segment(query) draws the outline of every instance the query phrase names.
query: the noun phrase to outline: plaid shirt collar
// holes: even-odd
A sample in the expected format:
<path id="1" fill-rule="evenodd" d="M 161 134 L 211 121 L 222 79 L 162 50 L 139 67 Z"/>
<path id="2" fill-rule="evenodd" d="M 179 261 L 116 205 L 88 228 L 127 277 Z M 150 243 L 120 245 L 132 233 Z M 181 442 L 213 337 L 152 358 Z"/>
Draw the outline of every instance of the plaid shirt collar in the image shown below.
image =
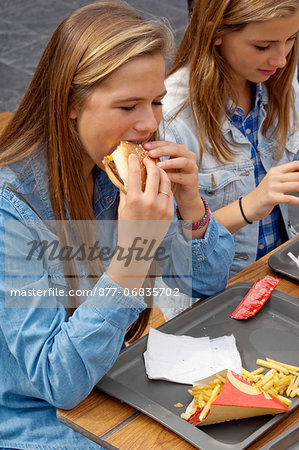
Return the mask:
<path id="1" fill-rule="evenodd" d="M 252 91 L 255 97 L 254 105 L 249 114 L 247 117 L 252 115 L 253 114 L 258 111 L 258 109 L 260 106 L 263 94 L 262 83 L 252 83 Z M 243 119 L 241 120 L 244 121 L 244 111 L 241 107 L 237 106 L 237 108 L 232 101 L 233 100 L 229 100 L 228 105 L 228 111 L 233 111 L 233 114 L 230 115 L 230 121 L 231 119 L 236 126 L 234 118 L 234 116 L 237 116 Z"/>
<path id="2" fill-rule="evenodd" d="M 252 152 L 257 148 L 258 144 L 259 113 L 261 105 L 262 97 L 262 87 L 261 83 L 256 84 L 252 83 L 252 90 L 254 97 L 254 105 L 248 115 L 244 118 L 245 112 L 241 107 L 237 107 L 232 111 L 234 111 L 229 119 L 232 124 L 249 140 L 253 147 Z"/>

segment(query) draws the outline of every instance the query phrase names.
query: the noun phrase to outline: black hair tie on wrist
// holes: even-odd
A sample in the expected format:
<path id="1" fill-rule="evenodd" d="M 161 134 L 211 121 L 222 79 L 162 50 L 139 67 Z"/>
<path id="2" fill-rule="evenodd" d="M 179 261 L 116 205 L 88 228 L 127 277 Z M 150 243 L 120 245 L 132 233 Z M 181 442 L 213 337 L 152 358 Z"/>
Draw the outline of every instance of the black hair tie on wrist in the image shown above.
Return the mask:
<path id="1" fill-rule="evenodd" d="M 243 218 L 247 224 L 251 224 L 254 222 L 249 221 L 245 215 L 243 210 L 242 203 L 242 198 L 244 197 L 240 197 L 239 200 L 239 205 L 241 213 Z"/>

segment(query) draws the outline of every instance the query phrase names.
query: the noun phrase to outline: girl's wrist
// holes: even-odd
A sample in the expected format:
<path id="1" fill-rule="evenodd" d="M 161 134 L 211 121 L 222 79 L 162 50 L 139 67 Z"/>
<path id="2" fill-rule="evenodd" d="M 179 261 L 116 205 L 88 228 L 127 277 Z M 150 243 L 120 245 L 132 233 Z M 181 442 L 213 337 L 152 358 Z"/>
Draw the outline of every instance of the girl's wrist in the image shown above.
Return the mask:
<path id="1" fill-rule="evenodd" d="M 246 215 L 243 207 L 243 202 L 242 204 L 243 197 L 240 197 L 239 200 L 239 204 L 240 212 L 244 220 L 247 224 L 251 224 L 254 222 L 250 220 L 249 220 L 247 216 L 247 213 Z"/>
<path id="2" fill-rule="evenodd" d="M 248 224 L 251 224 L 256 221 L 259 220 L 259 216 L 257 216 L 258 209 L 257 198 L 255 198 L 255 190 L 243 197 L 240 197 L 238 201 L 239 210 L 243 220 Z"/>
<path id="3" fill-rule="evenodd" d="M 182 227 L 185 229 L 195 231 L 200 229 L 206 226 L 209 221 L 210 217 L 210 212 L 208 204 L 205 199 L 201 197 L 201 209 L 202 215 L 199 210 L 193 208 L 192 213 L 188 216 L 184 214 L 184 216 L 181 215 L 181 211 L 178 205 L 176 209 L 176 214 L 179 221 L 181 221 Z"/>
<path id="4" fill-rule="evenodd" d="M 119 259 L 114 257 L 111 261 L 106 273 L 112 280 L 124 288 L 132 289 L 141 287 L 149 271 L 152 260 L 148 261 L 133 261 L 128 265 Z"/>

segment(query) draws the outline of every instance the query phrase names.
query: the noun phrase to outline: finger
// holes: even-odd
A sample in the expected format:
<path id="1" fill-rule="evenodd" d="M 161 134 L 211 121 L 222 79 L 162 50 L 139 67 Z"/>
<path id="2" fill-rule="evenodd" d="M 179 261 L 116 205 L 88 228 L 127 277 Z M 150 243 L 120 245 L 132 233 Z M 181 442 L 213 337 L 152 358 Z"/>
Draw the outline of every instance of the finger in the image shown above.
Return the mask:
<path id="1" fill-rule="evenodd" d="M 277 193 L 272 203 L 273 207 L 278 204 L 286 204 L 299 205 L 299 197 L 292 195 L 285 194 L 281 193 Z"/>
<path id="2" fill-rule="evenodd" d="M 299 197 L 292 195 L 286 195 L 287 199 L 287 202 L 286 203 L 293 205 L 299 205 Z"/>
<path id="3" fill-rule="evenodd" d="M 278 181 L 283 183 L 286 182 L 299 182 L 299 172 L 295 172 L 297 171 L 293 172 L 287 172 L 282 173 L 277 176 L 278 177 Z"/>
<path id="4" fill-rule="evenodd" d="M 299 175 L 299 161 L 294 161 L 278 166 L 274 167 L 270 170 L 272 173 L 277 171 L 278 172 L 284 173 L 293 172 L 298 172 L 298 177 Z"/>
<path id="5" fill-rule="evenodd" d="M 154 149 L 165 146 L 170 144 L 170 142 L 168 141 L 151 141 L 143 144 L 144 148 L 148 150 Z"/>
<path id="6" fill-rule="evenodd" d="M 185 185 L 186 187 L 189 185 L 193 187 L 196 186 L 196 189 L 198 189 L 198 185 L 197 176 L 195 179 L 192 177 L 189 176 L 191 175 L 186 173 L 180 172 L 167 172 L 167 174 L 171 183 L 176 184 Z"/>
<path id="7" fill-rule="evenodd" d="M 172 201 L 173 194 L 171 188 L 171 182 L 168 175 L 161 169 L 159 169 L 160 173 L 160 181 L 158 193 L 159 196 L 163 195 L 166 201 L 170 199 Z"/>
<path id="8" fill-rule="evenodd" d="M 126 194 L 123 193 L 125 192 L 120 191 L 119 204 L 119 209 L 121 209 L 125 206 L 126 200 Z"/>
<path id="9" fill-rule="evenodd" d="M 144 192 L 146 193 L 150 193 L 155 195 L 157 194 L 160 182 L 160 174 L 159 169 L 155 164 L 155 163 L 148 158 L 144 158 L 143 162 L 146 168 L 147 173 L 146 184 Z"/>
<path id="10" fill-rule="evenodd" d="M 188 149 L 185 145 L 177 144 L 171 142 L 165 141 L 156 141 L 154 142 L 147 143 L 143 145 L 149 153 L 149 156 L 157 158 L 163 157 L 167 157 L 167 156 L 172 158 L 176 157 L 183 156 L 196 160 L 196 155 Z"/>
<path id="11" fill-rule="evenodd" d="M 285 194 L 289 194 L 293 192 L 299 192 L 299 182 L 286 182 L 284 183 L 280 183 L 278 187 L 276 189 L 277 192 L 281 192 Z"/>
<path id="12" fill-rule="evenodd" d="M 190 158 L 182 157 L 175 157 L 177 158 L 164 160 L 157 163 L 158 164 L 156 165 L 164 170 L 179 170 L 185 173 L 189 173 L 196 172 L 197 174 L 198 170 L 197 167 L 193 160 L 188 159 Z"/>
<path id="13" fill-rule="evenodd" d="M 128 160 L 128 194 L 132 194 L 135 193 L 139 194 L 142 190 L 141 181 L 141 171 L 138 157 L 134 154 L 130 154 Z"/>

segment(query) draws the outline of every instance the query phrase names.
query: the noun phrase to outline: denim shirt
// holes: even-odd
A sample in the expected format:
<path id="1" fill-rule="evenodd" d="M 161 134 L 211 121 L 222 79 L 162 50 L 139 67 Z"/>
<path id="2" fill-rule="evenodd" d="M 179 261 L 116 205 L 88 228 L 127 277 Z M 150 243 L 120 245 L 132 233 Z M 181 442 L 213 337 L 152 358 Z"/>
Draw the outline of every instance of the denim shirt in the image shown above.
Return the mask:
<path id="1" fill-rule="evenodd" d="M 47 168 L 43 151 L 26 166 L 20 164 L 0 169 L 0 309 L 0 448 L 39 449 L 90 449 L 99 447 L 83 436 L 58 421 L 56 417 L 56 408 L 70 409 L 77 405 L 88 395 L 95 385 L 111 368 L 123 345 L 126 329 L 137 319 L 139 314 L 146 306 L 143 298 L 129 295 L 104 272 L 95 285 L 98 293 L 100 288 L 106 295 L 89 296 L 76 310 L 72 316 L 68 317 L 67 309 L 58 298 L 48 296 L 31 298 L 33 308 L 24 307 L 21 298 L 10 298 L 8 290 L 5 257 L 16 269 L 16 274 L 23 269 L 24 274 L 32 274 L 24 288 L 27 292 L 34 287 L 45 291 L 49 288 L 67 289 L 62 264 L 46 258 L 25 261 L 28 250 L 26 246 L 33 234 L 30 224 L 34 221 L 43 229 L 43 220 L 54 220 L 53 213 L 49 196 Z M 189 265 L 192 272 L 192 288 L 195 294 L 208 296 L 225 287 L 234 250 L 233 241 L 229 232 L 212 218 L 203 239 L 186 242 L 180 227 L 170 228 L 163 242 L 173 257 L 165 267 L 164 274 L 184 273 L 185 266 Z M 110 220 L 117 218 L 119 192 L 101 169 L 95 168 L 94 212 L 97 220 Z M 4 234 L 6 225 L 11 219 L 20 223 L 20 231 L 6 228 L 12 246 L 4 253 L 5 245 L 9 245 Z M 172 287 L 177 285 L 184 291 L 186 283 L 178 277 Z M 11 190 L 11 186 L 26 197 L 33 209 L 21 197 Z M 8 189 L 2 188 L 6 184 Z"/>
<path id="2" fill-rule="evenodd" d="M 200 193 L 207 200 L 212 212 L 235 201 L 240 197 L 246 195 L 255 188 L 254 165 L 251 155 L 251 145 L 249 140 L 226 118 L 223 122 L 222 130 L 227 142 L 231 144 L 235 154 L 235 160 L 222 165 L 212 157 L 210 144 L 208 143 L 199 169 L 198 180 Z M 167 94 L 163 102 L 164 121 L 160 130 L 161 134 L 166 140 L 185 145 L 197 155 L 197 161 L 199 165 L 200 148 L 196 130 L 191 111 L 190 106 L 185 107 L 174 120 L 174 114 L 187 98 L 188 94 L 188 88 L 189 72 L 188 68 L 182 68 L 172 75 L 166 80 Z M 297 126 L 295 131 L 288 136 L 285 150 L 279 162 L 273 158 L 276 148 L 276 141 L 270 137 L 272 128 L 265 137 L 262 133 L 262 127 L 266 114 L 268 99 L 265 85 L 262 85 L 262 103 L 259 111 L 258 150 L 261 160 L 266 172 L 272 167 L 286 163 L 299 158 L 299 131 Z M 235 246 L 235 253 L 233 263 L 230 270 L 230 277 L 234 275 L 251 264 L 256 260 L 259 231 L 259 222 L 257 221 L 252 224 L 245 226 L 233 235 Z M 293 237 L 296 233 L 289 220 L 287 203 L 279 205 L 288 238 Z M 299 98 L 296 97 L 296 103 L 297 115 L 299 112 Z"/>

